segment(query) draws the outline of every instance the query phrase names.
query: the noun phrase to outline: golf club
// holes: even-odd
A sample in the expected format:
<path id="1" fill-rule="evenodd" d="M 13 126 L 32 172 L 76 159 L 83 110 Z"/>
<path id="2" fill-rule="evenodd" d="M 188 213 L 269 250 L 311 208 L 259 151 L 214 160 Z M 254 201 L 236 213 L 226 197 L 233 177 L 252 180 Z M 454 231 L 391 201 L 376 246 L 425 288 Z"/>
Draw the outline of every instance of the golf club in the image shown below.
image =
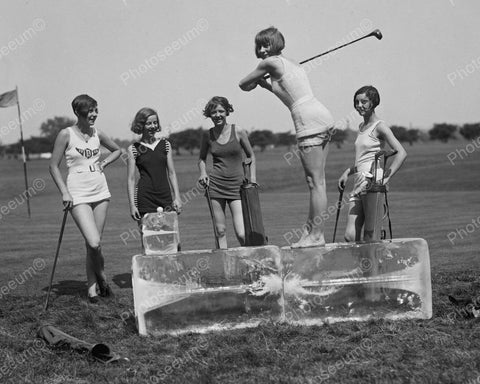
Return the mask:
<path id="1" fill-rule="evenodd" d="M 304 64 L 319 57 L 326 55 L 332 52 L 344 47 L 352 44 L 363 39 L 373 36 L 380 40 L 384 37 L 379 29 L 375 29 L 375 30 L 366 35 L 363 36 L 347 43 L 319 54 L 310 58 L 300 62 L 300 64 Z"/>
<path id="2" fill-rule="evenodd" d="M 340 189 L 339 199 L 338 202 L 336 216 L 332 243 L 335 243 L 335 240 L 339 215 L 341 208 L 343 197 L 343 195 L 345 187 L 342 189 Z"/>
<path id="3" fill-rule="evenodd" d="M 66 222 L 68 214 L 69 209 L 64 209 L 64 213 L 59 236 L 54 262 L 52 269 L 49 286 L 47 295 L 44 307 L 44 311 L 46 311 L 48 307 L 50 294 L 51 292 L 52 284 L 56 266 L 57 260 L 58 260 L 59 252 Z"/>
<path id="4" fill-rule="evenodd" d="M 211 199 L 209 191 L 209 185 L 204 183 L 204 187 L 206 192 L 206 197 L 212 221 L 215 239 L 215 245 L 218 250 L 220 248 L 219 241 L 217 233 L 215 216 L 214 215 Z"/>
<path id="5" fill-rule="evenodd" d="M 304 64 L 315 59 L 328 54 L 332 52 L 354 43 L 363 39 L 370 37 L 375 37 L 379 40 L 380 40 L 384 37 L 379 29 L 374 30 L 368 34 L 356 39 L 349 42 L 340 46 L 336 47 L 324 52 L 307 59 L 300 62 L 299 64 Z M 271 76 L 267 75 L 262 78 L 266 79 L 271 78 L 269 77 Z"/>

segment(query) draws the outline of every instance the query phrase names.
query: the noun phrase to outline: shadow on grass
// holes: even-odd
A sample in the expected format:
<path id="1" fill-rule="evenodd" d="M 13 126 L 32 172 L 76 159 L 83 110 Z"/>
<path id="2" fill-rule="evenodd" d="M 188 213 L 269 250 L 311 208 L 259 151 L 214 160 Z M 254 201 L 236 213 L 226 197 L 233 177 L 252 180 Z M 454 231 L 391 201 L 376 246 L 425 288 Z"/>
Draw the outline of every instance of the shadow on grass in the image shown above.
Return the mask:
<path id="1" fill-rule="evenodd" d="M 65 295 L 76 296 L 79 294 L 86 294 L 87 286 L 85 281 L 68 280 L 64 280 L 56 283 L 52 285 L 52 293 L 55 293 L 57 295 Z M 48 292 L 48 285 L 41 290 Z"/>
<path id="2" fill-rule="evenodd" d="M 118 287 L 123 289 L 126 288 L 133 288 L 132 285 L 132 278 L 131 273 L 122 273 L 124 274 L 115 275 L 112 279 L 112 280 Z"/>

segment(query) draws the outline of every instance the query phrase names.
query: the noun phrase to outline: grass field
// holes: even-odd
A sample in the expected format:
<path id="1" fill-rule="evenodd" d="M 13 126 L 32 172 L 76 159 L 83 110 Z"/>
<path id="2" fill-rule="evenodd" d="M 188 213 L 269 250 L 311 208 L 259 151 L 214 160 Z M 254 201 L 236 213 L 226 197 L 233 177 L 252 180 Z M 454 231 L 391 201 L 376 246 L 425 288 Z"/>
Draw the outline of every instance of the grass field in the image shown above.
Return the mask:
<path id="1" fill-rule="evenodd" d="M 54 291 L 48 313 L 42 311 L 62 216 L 60 196 L 49 175 L 47 161 L 34 161 L 28 163 L 29 183 L 34 192 L 31 202 L 32 218 L 28 220 L 26 203 L 22 195 L 24 183 L 21 162 L 11 160 L 0 162 L 0 211 L 1 241 L 0 290 L 0 383 L 271 383 L 480 383 L 480 329 L 478 319 L 466 319 L 448 301 L 446 294 L 479 296 L 480 180 L 478 176 L 479 150 L 462 153 L 469 142 L 458 140 L 447 144 L 437 143 L 418 144 L 406 148 L 409 155 L 404 166 L 391 183 L 389 196 L 394 237 L 423 237 L 429 244 L 432 271 L 433 315 L 432 320 L 332 324 L 319 327 L 301 327 L 282 324 L 270 324 L 251 329 L 203 335 L 191 334 L 178 337 L 145 338 L 138 336 L 135 327 L 130 279 L 131 257 L 141 251 L 136 225 L 129 217 L 126 193 L 126 168 L 121 159 L 106 171 L 113 197 L 103 241 L 107 273 L 114 282 L 115 299 L 108 304 L 90 305 L 85 300 L 84 242 L 70 217 L 67 223 L 54 281 Z M 307 215 L 308 194 L 300 163 L 294 152 L 282 148 L 257 154 L 263 218 L 270 244 L 287 245 L 288 234 L 301 227 Z M 185 210 L 179 218 L 182 250 L 213 248 L 214 242 L 206 201 L 194 188 L 198 174 L 195 157 L 185 155 L 174 158 Z M 75 352 L 49 349 L 35 339 L 35 332 L 42 323 L 49 323 L 74 336 L 89 341 L 102 341 L 130 359 L 132 363 L 105 366 Z M 336 181 L 341 172 L 353 162 L 353 145 L 349 142 L 341 150 L 331 146 L 327 166 L 327 188 L 330 206 L 337 201 Z M 326 221 L 326 241 L 331 241 L 335 216 Z M 337 235 L 339 240 L 344 230 L 346 213 L 343 208 Z M 228 235 L 229 245 L 238 246 L 231 231 Z M 450 153 L 458 154 L 453 164 L 446 156 Z"/>

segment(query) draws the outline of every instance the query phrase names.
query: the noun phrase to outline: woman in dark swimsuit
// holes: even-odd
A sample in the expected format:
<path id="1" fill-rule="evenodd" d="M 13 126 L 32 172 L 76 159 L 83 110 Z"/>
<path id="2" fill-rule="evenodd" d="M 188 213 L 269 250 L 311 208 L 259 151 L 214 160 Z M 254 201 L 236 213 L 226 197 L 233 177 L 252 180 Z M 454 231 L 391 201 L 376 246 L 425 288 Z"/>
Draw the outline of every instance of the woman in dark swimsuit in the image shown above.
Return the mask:
<path id="1" fill-rule="evenodd" d="M 211 119 L 214 125 L 203 137 L 200 152 L 199 167 L 200 173 L 199 182 L 209 187 L 215 219 L 217 232 L 220 248 L 227 249 L 225 217 L 225 210 L 227 203 L 231 211 L 234 228 L 237 239 L 243 246 L 245 239 L 241 202 L 239 191 L 244 177 L 242 165 L 243 152 L 251 161 L 251 182 L 256 183 L 255 157 L 246 132 L 231 124 L 227 123 L 227 117 L 234 109 L 225 97 L 216 96 L 209 101 L 204 110 L 204 116 Z M 213 163 L 213 170 L 209 176 L 206 170 L 206 160 L 208 152 L 212 153 Z"/>

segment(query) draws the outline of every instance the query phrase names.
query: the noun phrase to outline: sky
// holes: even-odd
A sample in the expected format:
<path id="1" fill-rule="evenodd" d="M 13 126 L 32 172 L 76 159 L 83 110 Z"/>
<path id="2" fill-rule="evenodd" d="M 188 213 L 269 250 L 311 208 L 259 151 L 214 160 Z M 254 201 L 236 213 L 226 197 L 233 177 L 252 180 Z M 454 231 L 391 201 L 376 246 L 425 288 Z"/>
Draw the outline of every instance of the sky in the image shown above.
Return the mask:
<path id="1" fill-rule="evenodd" d="M 149 106 L 157 110 L 165 134 L 191 127 L 209 127 L 212 123 L 201 115 L 208 98 L 218 95 L 227 97 L 235 108 L 228 121 L 250 131 L 266 129 L 276 132 L 294 132 L 288 109 L 273 95 L 259 87 L 251 92 L 240 91 L 237 83 L 259 64 L 254 52 L 254 37 L 257 32 L 272 25 L 279 29 L 286 38 L 285 56 L 300 61 L 379 29 L 383 35 L 382 41 L 369 37 L 314 62 L 306 67 L 314 93 L 340 123 L 348 120 L 354 129 L 360 120 L 353 109 L 352 100 L 354 92 L 363 85 L 371 84 L 378 88 L 382 99 L 376 113 L 390 125 L 429 129 L 435 123 L 461 124 L 480 121 L 479 95 L 480 89 L 480 2 L 475 0 L 311 0 L 171 0 L 142 1 L 138 0 L 37 0 L 2 0 L 0 15 L 0 94 L 18 87 L 24 137 L 39 136 L 41 123 L 55 116 L 74 117 L 70 104 L 75 96 L 86 92 L 98 101 L 100 114 L 96 126 L 112 137 L 131 140 L 136 137 L 130 130 L 131 121 L 138 109 Z M 20 139 L 17 108 L 0 108 L 0 142 L 7 145 Z"/>

